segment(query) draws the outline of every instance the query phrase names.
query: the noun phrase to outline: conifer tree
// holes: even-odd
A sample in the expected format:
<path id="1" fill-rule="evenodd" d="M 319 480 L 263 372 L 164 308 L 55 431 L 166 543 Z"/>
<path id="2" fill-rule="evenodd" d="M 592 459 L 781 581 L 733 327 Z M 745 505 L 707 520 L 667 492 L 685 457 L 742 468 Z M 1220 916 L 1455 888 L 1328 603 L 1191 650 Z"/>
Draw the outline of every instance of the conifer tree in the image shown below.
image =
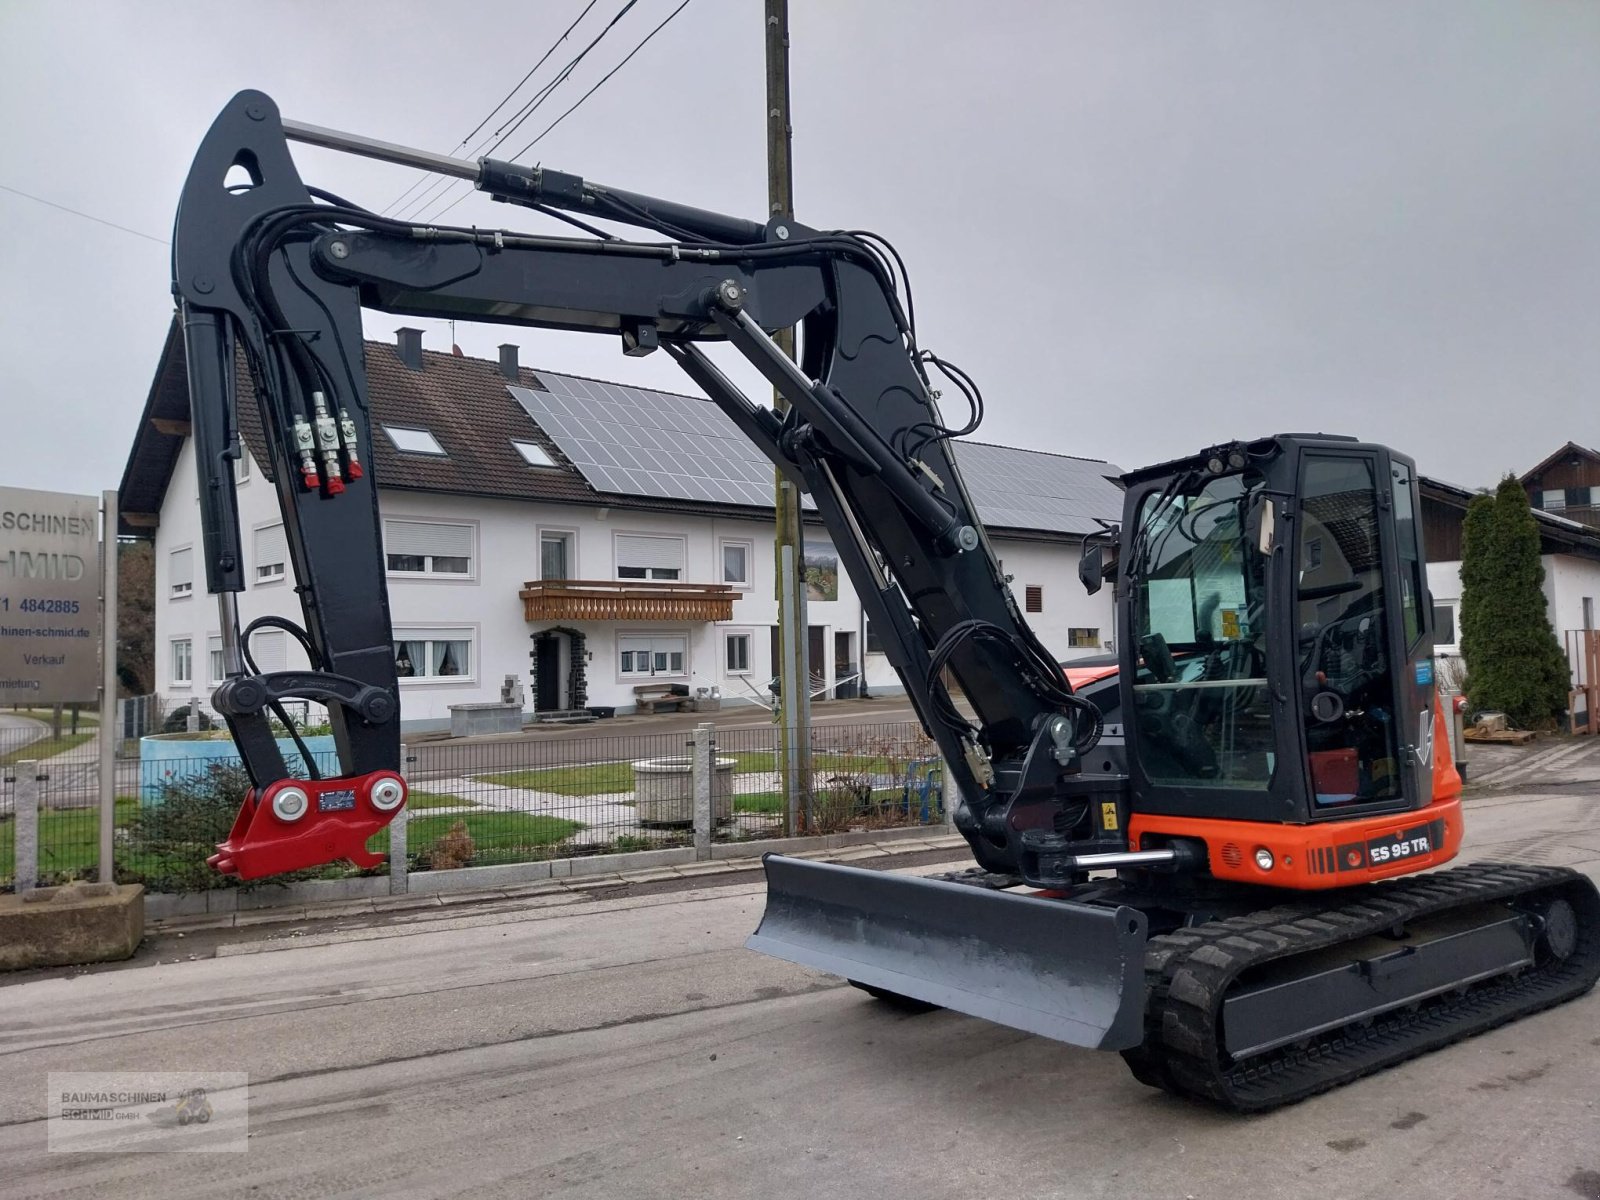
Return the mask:
<path id="1" fill-rule="evenodd" d="M 1524 728 L 1547 727 L 1566 713 L 1570 668 L 1551 627 L 1542 586 L 1545 573 L 1540 560 L 1540 534 L 1523 486 L 1509 474 L 1491 495 L 1479 495 L 1470 503 L 1463 526 L 1461 646 L 1467 669 L 1466 691 L 1475 709 L 1505 712 L 1513 723 Z"/>

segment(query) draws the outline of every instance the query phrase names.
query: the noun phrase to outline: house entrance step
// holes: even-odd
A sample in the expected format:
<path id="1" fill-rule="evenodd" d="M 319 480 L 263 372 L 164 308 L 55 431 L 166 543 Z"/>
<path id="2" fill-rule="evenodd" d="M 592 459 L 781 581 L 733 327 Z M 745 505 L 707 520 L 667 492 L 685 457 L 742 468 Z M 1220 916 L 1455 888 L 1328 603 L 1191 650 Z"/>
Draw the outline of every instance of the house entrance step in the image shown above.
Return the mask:
<path id="1" fill-rule="evenodd" d="M 597 719 L 596 715 L 586 710 L 557 710 L 537 712 L 533 715 L 536 723 L 584 724 L 593 722 Z"/>

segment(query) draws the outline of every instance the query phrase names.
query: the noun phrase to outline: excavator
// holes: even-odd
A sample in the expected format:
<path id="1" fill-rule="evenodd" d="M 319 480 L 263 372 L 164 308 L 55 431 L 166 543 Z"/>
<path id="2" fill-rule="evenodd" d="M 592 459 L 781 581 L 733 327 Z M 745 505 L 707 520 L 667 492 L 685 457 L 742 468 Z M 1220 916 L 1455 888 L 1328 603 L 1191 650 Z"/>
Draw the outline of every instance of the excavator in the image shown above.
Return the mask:
<path id="1" fill-rule="evenodd" d="M 664 352 L 815 505 L 921 721 L 944 755 L 955 826 L 972 850 L 973 868 L 929 879 L 767 855 L 767 904 L 751 948 L 839 976 L 902 1009 L 946 1008 L 1078 1046 L 1120 1051 L 1138 1081 L 1237 1112 L 1279 1107 L 1587 992 L 1600 974 L 1600 890 L 1574 870 L 1490 862 L 1441 870 L 1463 843 L 1461 794 L 1433 681 L 1432 630 L 1415 464 L 1400 452 L 1349 437 L 1303 433 L 1231 441 L 1125 475 L 1122 524 L 1086 545 L 1078 573 L 1089 590 L 1114 586 L 1117 662 L 1080 692 L 1023 619 L 962 478 L 955 441 L 975 428 L 983 402 L 969 376 L 919 345 L 904 262 L 877 234 L 811 229 L 783 216 L 754 222 L 514 162 L 457 159 L 283 118 L 268 95 L 242 91 L 207 132 L 183 189 L 173 237 L 173 286 L 185 337 L 208 587 L 220 606 L 225 679 L 211 698 L 235 738 L 253 786 L 212 865 L 245 879 L 341 860 L 378 866 L 367 840 L 404 810 L 399 703 L 372 458 L 361 309 L 610 335 L 628 356 Z M 493 199 L 569 222 L 570 236 L 394 220 L 302 182 L 288 148 L 294 141 L 467 179 Z M 241 350 L 254 383 L 303 613 L 239 625 L 236 596 L 246 585 L 232 466 L 239 453 L 235 360 Z M 336 774 L 293 778 L 269 726 L 289 697 L 326 706 L 338 751 Z M 733 346 L 788 402 L 781 412 L 749 400 L 704 350 L 713 341 Z M 306 649 L 308 669 L 258 672 L 248 642 L 265 623 L 291 632 Z M 962 425 L 943 418 L 931 371 L 953 382 L 972 407 Z M 799 357 L 788 358 L 772 334 L 798 328 Z"/>

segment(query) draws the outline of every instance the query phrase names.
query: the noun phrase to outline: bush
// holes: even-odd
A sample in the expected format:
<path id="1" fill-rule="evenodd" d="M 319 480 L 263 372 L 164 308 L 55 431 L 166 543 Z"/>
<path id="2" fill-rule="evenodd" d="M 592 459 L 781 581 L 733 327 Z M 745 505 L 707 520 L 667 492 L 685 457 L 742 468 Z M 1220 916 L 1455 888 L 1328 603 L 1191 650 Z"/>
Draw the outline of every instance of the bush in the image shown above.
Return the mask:
<path id="1" fill-rule="evenodd" d="M 186 704 L 177 708 L 167 715 L 162 724 L 162 732 L 167 733 L 181 733 L 187 731 L 191 706 Z M 198 728 L 202 731 L 209 731 L 215 728 L 215 723 L 204 709 L 199 711 Z"/>
<path id="2" fill-rule="evenodd" d="M 159 886 L 164 890 L 193 891 L 228 885 L 232 878 L 218 875 L 205 861 L 228 835 L 251 783 L 242 765 L 215 762 L 200 775 L 168 781 L 161 785 L 159 802 L 142 805 L 129 824 L 130 858 L 146 869 L 129 873 L 136 880 Z"/>
<path id="3" fill-rule="evenodd" d="M 464 821 L 458 820 L 453 823 L 445 834 L 435 840 L 428 853 L 429 862 L 432 868 L 438 870 L 466 867 L 475 855 L 475 844 Z"/>

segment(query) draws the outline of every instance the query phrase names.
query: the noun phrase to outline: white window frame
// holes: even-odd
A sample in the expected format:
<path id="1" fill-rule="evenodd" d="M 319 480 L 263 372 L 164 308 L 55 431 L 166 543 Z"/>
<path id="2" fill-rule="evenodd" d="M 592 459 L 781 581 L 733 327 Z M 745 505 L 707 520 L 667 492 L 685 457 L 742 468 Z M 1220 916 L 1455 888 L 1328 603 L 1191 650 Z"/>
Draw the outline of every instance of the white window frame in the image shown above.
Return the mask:
<path id="1" fill-rule="evenodd" d="M 397 452 L 409 454 L 417 454 L 435 458 L 449 458 L 448 453 L 431 430 L 425 427 L 396 425 L 380 422 L 380 426 Z M 417 434 L 429 440 L 436 449 L 420 448 L 402 446 L 399 439 L 394 436 L 396 432 L 403 434 Z"/>
<path id="2" fill-rule="evenodd" d="M 579 572 L 579 531 L 576 527 L 545 526 L 541 525 L 536 528 L 538 539 L 538 578 L 543 581 L 543 544 L 546 536 L 558 536 L 567 538 L 569 579 L 578 579 L 583 578 Z"/>
<path id="3" fill-rule="evenodd" d="M 479 522 L 475 520 L 453 520 L 394 514 L 383 517 L 382 547 L 386 577 L 400 580 L 441 583 L 475 583 L 478 578 L 480 553 L 480 537 Z M 424 555 L 426 567 L 419 571 L 395 569 L 389 566 L 390 553 L 388 532 L 390 524 L 395 522 L 463 528 L 470 530 L 470 550 L 468 556 L 468 569 L 465 573 L 436 571 L 432 569 L 432 555 Z"/>
<path id="4" fill-rule="evenodd" d="M 1557 513 L 1566 511 L 1566 488 L 1542 489 L 1539 507 L 1544 511 Z"/>
<path id="5" fill-rule="evenodd" d="M 193 685 L 193 670 L 194 666 L 193 641 L 192 637 L 174 637 L 169 640 L 169 660 L 168 665 L 171 684 L 174 688 L 190 689 Z M 187 673 L 180 678 L 178 671 L 178 646 L 185 646 L 185 653 Z"/>
<path id="6" fill-rule="evenodd" d="M 650 531 L 614 530 L 612 556 L 613 576 L 617 581 L 640 582 L 684 582 L 688 572 L 688 537 L 681 534 L 666 534 Z M 677 568 L 633 568 L 647 571 L 643 577 L 622 575 L 623 565 L 620 559 L 620 540 L 624 537 L 653 539 L 678 542 L 681 549 L 679 560 L 684 566 Z M 676 570 L 674 576 L 658 575 L 657 571 Z"/>
<path id="7" fill-rule="evenodd" d="M 754 540 L 738 538 L 724 538 L 717 541 L 717 563 L 716 570 L 718 582 L 726 586 L 745 591 L 753 591 L 754 561 Z M 730 581 L 725 579 L 726 570 L 724 558 L 725 547 L 735 546 L 743 548 L 745 552 L 745 579 L 741 581 Z"/>
<path id="8" fill-rule="evenodd" d="M 240 456 L 235 462 L 235 479 L 237 484 L 245 484 L 251 477 L 251 458 L 248 446 L 241 442 L 241 451 Z"/>
<path id="9" fill-rule="evenodd" d="M 748 628 L 720 627 L 722 642 L 721 646 L 724 675 L 731 677 L 748 676 L 754 674 L 754 631 Z M 743 668 L 734 668 L 729 653 L 729 642 L 735 638 L 742 638 L 745 642 L 745 657 L 746 663 Z"/>
<path id="10" fill-rule="evenodd" d="M 618 631 L 613 647 L 612 662 L 617 683 L 633 685 L 659 680 L 674 683 L 686 683 L 693 677 L 693 639 L 688 629 L 649 629 Z M 622 671 L 621 660 L 624 641 L 655 641 L 669 639 L 682 642 L 684 661 L 681 673 Z M 652 644 L 651 654 L 656 653 Z"/>
<path id="11" fill-rule="evenodd" d="M 223 660 L 223 643 L 220 635 L 209 635 L 207 641 L 208 680 L 210 686 L 215 687 L 225 681 L 225 664 Z"/>
<path id="12" fill-rule="evenodd" d="M 426 643 L 425 662 L 431 666 L 433 641 L 465 641 L 468 646 L 468 671 L 458 675 L 415 674 L 398 678 L 401 687 L 475 685 L 478 679 L 478 662 L 481 642 L 479 625 L 423 625 L 395 626 L 392 632 L 391 642 L 406 641 L 420 641 Z"/>
<path id="13" fill-rule="evenodd" d="M 531 467 L 542 469 L 559 468 L 559 465 L 545 448 L 537 443 L 522 439 L 512 438 L 511 444 L 525 463 Z"/>
<path id="14" fill-rule="evenodd" d="M 194 592 L 195 563 L 194 548 L 192 544 L 175 547 L 168 551 L 168 598 L 174 600 L 191 598 Z M 172 564 L 174 557 L 184 552 L 189 551 L 189 580 L 181 585 L 172 581 Z"/>
<path id="15" fill-rule="evenodd" d="M 252 531 L 251 560 L 251 574 L 250 583 L 254 586 L 267 586 L 283 583 L 287 577 L 287 562 L 288 554 L 287 531 L 282 520 L 255 526 Z M 265 576 L 259 574 L 261 565 L 258 560 L 259 545 L 262 532 L 273 527 L 284 528 L 284 562 L 277 564 L 280 569 L 276 574 Z"/>

